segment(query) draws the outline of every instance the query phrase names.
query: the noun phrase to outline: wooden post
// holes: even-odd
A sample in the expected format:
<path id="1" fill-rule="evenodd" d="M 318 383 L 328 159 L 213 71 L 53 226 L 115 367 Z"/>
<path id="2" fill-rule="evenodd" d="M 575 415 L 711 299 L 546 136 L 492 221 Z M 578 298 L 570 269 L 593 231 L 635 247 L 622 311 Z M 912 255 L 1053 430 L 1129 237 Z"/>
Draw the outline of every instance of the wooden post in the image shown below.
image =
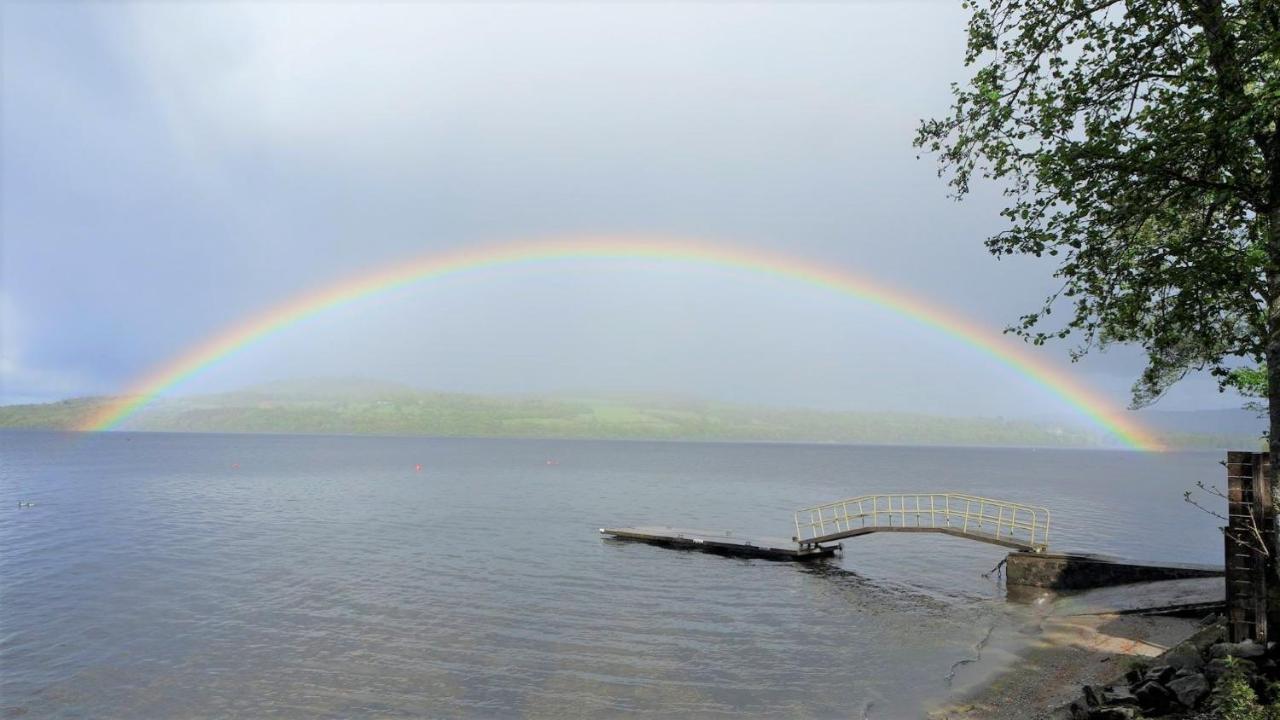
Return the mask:
<path id="1" fill-rule="evenodd" d="M 1249 638 L 1264 644 L 1268 639 L 1268 624 L 1280 625 L 1280 616 L 1268 610 L 1269 585 L 1272 573 L 1271 566 L 1276 550 L 1276 525 L 1267 470 L 1269 466 L 1266 453 L 1232 451 L 1227 454 L 1228 525 L 1225 534 L 1226 602 L 1229 639 L 1235 643 Z"/>

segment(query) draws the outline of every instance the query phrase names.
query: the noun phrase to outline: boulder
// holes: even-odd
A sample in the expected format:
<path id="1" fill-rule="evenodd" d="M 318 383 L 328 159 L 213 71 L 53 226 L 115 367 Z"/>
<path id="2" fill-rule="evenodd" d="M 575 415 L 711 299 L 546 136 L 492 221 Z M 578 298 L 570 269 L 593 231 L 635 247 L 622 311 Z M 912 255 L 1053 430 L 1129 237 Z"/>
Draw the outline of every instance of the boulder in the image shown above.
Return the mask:
<path id="1" fill-rule="evenodd" d="M 1194 708 L 1209 692 L 1210 688 L 1209 683 L 1205 676 L 1201 674 L 1195 674 L 1176 679 L 1168 684 L 1168 689 L 1174 693 L 1179 703 L 1189 708 Z"/>
<path id="2" fill-rule="evenodd" d="M 1103 707 L 1093 709 L 1087 717 L 1091 720 L 1132 720 L 1138 717 L 1136 710 L 1130 707 Z"/>
<path id="3" fill-rule="evenodd" d="M 1228 660 L 1225 658 L 1218 658 L 1212 660 L 1204 666 L 1204 673 L 1210 682 L 1215 683 L 1225 674 L 1228 666 Z M 1257 674 L 1257 670 L 1256 666 L 1252 661 L 1236 659 L 1235 664 L 1239 666 L 1247 676 L 1251 677 Z"/>
<path id="4" fill-rule="evenodd" d="M 1134 690 L 1133 694 L 1143 712 L 1155 715 L 1163 714 L 1169 710 L 1175 701 L 1175 696 L 1168 688 L 1158 682 L 1147 681 Z"/>
<path id="5" fill-rule="evenodd" d="M 1117 706 L 1122 705 L 1135 706 L 1139 704 L 1134 694 L 1126 687 L 1115 687 L 1095 685 L 1084 686 L 1083 693 L 1087 707 Z"/>
<path id="6" fill-rule="evenodd" d="M 1135 707 L 1139 705 L 1137 698 L 1127 687 L 1121 686 L 1122 687 L 1108 688 L 1102 693 L 1101 699 L 1101 704 L 1105 706 L 1130 706 Z"/>
<path id="7" fill-rule="evenodd" d="M 1203 667 L 1204 661 L 1198 649 L 1192 644 L 1184 641 L 1167 652 L 1163 659 L 1165 664 L 1177 669 L 1186 669 L 1198 671 Z"/>
<path id="8" fill-rule="evenodd" d="M 1160 665 L 1151 668 L 1143 675 L 1141 680 L 1133 685 L 1141 684 L 1141 681 L 1153 681 L 1163 684 L 1167 684 L 1174 676 L 1177 671 L 1177 669 L 1169 665 Z"/>
<path id="9" fill-rule="evenodd" d="M 1223 658 L 1228 656 L 1247 659 L 1263 657 L 1267 652 L 1264 646 L 1250 640 L 1246 640 L 1238 643 L 1223 642 L 1212 645 L 1209 649 L 1209 657 L 1214 658 Z"/>
<path id="10" fill-rule="evenodd" d="M 1226 665 L 1229 661 L 1224 657 L 1219 657 L 1219 659 L 1208 661 L 1208 665 L 1204 665 L 1204 675 L 1208 675 L 1208 682 L 1215 685 L 1222 675 L 1226 675 Z M 1235 664 L 1239 669 L 1244 671 L 1245 678 L 1253 679 L 1258 673 L 1258 666 L 1253 664 L 1252 660 L 1246 660 L 1234 659 Z"/>

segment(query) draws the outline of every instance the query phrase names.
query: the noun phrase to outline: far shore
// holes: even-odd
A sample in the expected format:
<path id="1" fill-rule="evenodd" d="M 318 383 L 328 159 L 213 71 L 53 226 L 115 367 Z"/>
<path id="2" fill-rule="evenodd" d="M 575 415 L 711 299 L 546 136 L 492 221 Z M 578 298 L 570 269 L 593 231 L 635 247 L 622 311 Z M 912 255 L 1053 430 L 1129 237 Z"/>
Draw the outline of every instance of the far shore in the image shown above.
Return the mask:
<path id="1" fill-rule="evenodd" d="M 1257 446 L 1256 417 L 1232 413 L 1144 415 L 1146 442 L 1074 419 L 961 416 L 902 411 L 850 410 L 775 407 L 679 397 L 486 395 L 430 392 L 391 383 L 300 382 L 259 387 L 237 392 L 156 399 L 137 415 L 122 414 L 112 428 L 135 431 L 226 433 L 377 435 L 433 437 L 482 437 L 828 444 L 1108 449 L 1154 449 L 1213 450 Z M 0 405 L 0 429 L 72 430 L 103 425 L 90 419 L 110 416 L 119 398 L 91 397 L 39 404 Z"/>

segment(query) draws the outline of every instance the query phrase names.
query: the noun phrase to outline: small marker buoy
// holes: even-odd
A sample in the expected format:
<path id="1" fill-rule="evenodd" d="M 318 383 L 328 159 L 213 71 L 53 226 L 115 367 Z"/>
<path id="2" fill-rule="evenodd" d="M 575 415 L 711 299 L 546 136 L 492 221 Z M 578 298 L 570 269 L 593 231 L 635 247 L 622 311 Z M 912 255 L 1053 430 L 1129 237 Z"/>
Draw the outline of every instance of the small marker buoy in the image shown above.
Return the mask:
<path id="1" fill-rule="evenodd" d="M 422 464 L 415 464 L 415 471 L 417 472 L 421 472 L 422 468 Z"/>
<path id="2" fill-rule="evenodd" d="M 240 463 L 232 463 L 231 468 L 233 469 L 237 469 L 237 471 L 240 467 Z"/>

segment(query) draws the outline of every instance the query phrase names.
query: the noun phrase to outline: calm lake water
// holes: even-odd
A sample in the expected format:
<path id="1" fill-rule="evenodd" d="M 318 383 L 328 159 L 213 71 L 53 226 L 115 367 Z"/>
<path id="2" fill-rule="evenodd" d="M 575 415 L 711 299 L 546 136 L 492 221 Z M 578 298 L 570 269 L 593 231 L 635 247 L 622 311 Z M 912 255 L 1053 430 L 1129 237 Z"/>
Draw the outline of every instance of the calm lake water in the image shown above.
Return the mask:
<path id="1" fill-rule="evenodd" d="M 0 717 L 489 717 L 590 718 L 613 716 L 915 717 L 926 704 L 958 691 L 966 665 L 994 628 L 1016 627 L 1025 608 L 1005 602 L 1002 586 L 982 576 L 1004 557 L 1002 549 L 946 536 L 884 535 L 846 541 L 843 557 L 816 566 L 734 559 L 600 539 L 596 529 L 605 525 L 664 524 L 788 537 L 792 510 L 866 492 L 956 490 L 1051 506 L 1054 549 L 1103 552 L 1154 560 L 1220 563 L 1217 522 L 1181 500 L 1197 480 L 1221 482 L 1220 453 L 1146 454 L 1106 451 L 280 436 L 0 433 Z"/>

